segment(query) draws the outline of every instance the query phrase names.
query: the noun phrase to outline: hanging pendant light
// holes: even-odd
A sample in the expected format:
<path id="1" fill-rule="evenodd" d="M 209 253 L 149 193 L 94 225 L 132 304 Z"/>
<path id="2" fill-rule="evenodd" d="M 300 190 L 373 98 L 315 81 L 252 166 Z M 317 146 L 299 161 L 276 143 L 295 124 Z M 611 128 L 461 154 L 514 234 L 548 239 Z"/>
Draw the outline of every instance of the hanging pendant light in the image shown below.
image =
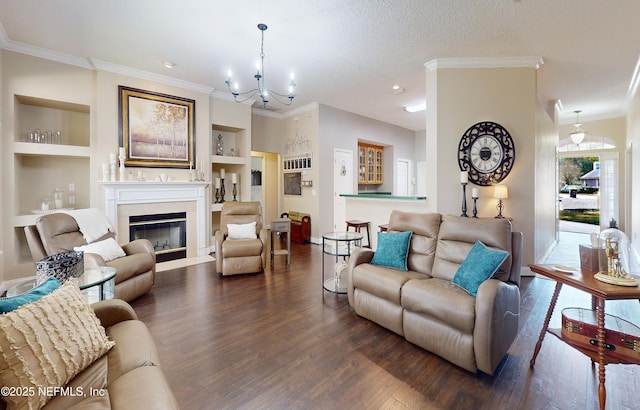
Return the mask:
<path id="1" fill-rule="evenodd" d="M 229 92 L 233 95 L 234 99 L 237 103 L 242 103 L 248 100 L 258 93 L 263 104 L 263 108 L 266 108 L 269 101 L 269 97 L 272 96 L 274 100 L 284 105 L 291 105 L 293 99 L 296 85 L 294 81 L 294 74 L 290 74 L 290 81 L 288 91 L 285 95 L 266 88 L 265 84 L 264 63 L 264 33 L 268 28 L 266 24 L 261 23 L 257 26 L 261 33 L 261 46 L 260 59 L 256 64 L 256 73 L 254 76 L 257 82 L 257 88 L 244 92 L 239 92 L 237 83 L 233 84 L 233 90 L 232 88 L 231 71 L 228 72 L 228 76 L 225 82 Z"/>
<path id="2" fill-rule="evenodd" d="M 576 114 L 576 123 L 574 124 L 574 128 L 573 130 L 569 135 L 574 144 L 579 145 L 584 140 L 586 133 L 582 128 L 582 124 L 579 121 L 579 115 L 581 111 L 582 110 L 578 110 L 574 111 Z"/>

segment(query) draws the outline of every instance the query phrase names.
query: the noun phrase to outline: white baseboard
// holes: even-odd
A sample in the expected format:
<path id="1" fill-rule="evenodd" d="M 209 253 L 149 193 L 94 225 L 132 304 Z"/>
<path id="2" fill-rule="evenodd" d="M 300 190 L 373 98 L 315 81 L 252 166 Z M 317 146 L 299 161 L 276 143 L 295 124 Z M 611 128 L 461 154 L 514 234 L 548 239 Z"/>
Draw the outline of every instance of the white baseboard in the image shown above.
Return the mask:
<path id="1" fill-rule="evenodd" d="M 530 266 L 521 266 L 521 277 L 535 277 L 536 275 L 534 272 L 533 273 L 529 267 Z"/>

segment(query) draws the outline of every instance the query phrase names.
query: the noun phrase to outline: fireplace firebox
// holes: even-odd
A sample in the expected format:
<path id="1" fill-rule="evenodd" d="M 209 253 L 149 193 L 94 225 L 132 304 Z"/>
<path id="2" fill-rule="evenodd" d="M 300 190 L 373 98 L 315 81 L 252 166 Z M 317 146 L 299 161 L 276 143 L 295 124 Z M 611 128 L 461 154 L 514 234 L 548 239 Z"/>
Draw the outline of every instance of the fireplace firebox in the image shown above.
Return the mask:
<path id="1" fill-rule="evenodd" d="M 186 258 L 187 253 L 186 234 L 186 212 L 179 212 L 175 213 L 170 213 L 147 215 L 129 216 L 129 232 L 130 240 L 141 239 L 148 239 L 154 247 L 156 255 L 156 262 L 163 262 L 177 259 Z"/>

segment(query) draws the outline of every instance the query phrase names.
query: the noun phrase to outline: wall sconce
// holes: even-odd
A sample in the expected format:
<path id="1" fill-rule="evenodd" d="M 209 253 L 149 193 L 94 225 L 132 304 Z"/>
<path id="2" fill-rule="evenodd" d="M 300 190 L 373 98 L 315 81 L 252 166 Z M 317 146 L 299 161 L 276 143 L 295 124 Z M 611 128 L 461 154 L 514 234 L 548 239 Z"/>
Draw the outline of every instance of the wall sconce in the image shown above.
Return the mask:
<path id="1" fill-rule="evenodd" d="M 508 199 L 508 191 L 507 186 L 503 185 L 495 185 L 494 190 L 493 197 L 498 199 L 498 203 L 496 207 L 498 214 L 495 218 L 505 218 L 502 214 L 504 208 L 503 199 Z"/>

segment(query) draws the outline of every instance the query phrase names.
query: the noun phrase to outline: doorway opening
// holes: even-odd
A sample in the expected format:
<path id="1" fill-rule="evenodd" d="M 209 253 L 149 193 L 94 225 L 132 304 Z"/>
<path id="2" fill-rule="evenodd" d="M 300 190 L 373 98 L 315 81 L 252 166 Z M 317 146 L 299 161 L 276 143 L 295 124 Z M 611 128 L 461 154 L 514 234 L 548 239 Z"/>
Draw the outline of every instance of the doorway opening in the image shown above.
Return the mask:
<path id="1" fill-rule="evenodd" d="M 558 178 L 559 182 L 558 197 L 559 205 L 558 209 L 559 231 L 563 231 L 583 233 L 599 232 L 600 218 L 600 156 L 571 155 L 558 157 Z"/>
<path id="2" fill-rule="evenodd" d="M 558 193 L 557 210 L 556 214 L 558 231 L 556 247 L 546 259 L 546 263 L 561 263 L 579 268 L 580 264 L 578 248 L 579 244 L 590 245 L 590 233 L 598 233 L 619 221 L 619 174 L 618 153 L 612 140 L 603 136 L 587 135 L 582 143 L 578 145 L 574 144 L 569 137 L 559 139 L 556 188 Z"/>

